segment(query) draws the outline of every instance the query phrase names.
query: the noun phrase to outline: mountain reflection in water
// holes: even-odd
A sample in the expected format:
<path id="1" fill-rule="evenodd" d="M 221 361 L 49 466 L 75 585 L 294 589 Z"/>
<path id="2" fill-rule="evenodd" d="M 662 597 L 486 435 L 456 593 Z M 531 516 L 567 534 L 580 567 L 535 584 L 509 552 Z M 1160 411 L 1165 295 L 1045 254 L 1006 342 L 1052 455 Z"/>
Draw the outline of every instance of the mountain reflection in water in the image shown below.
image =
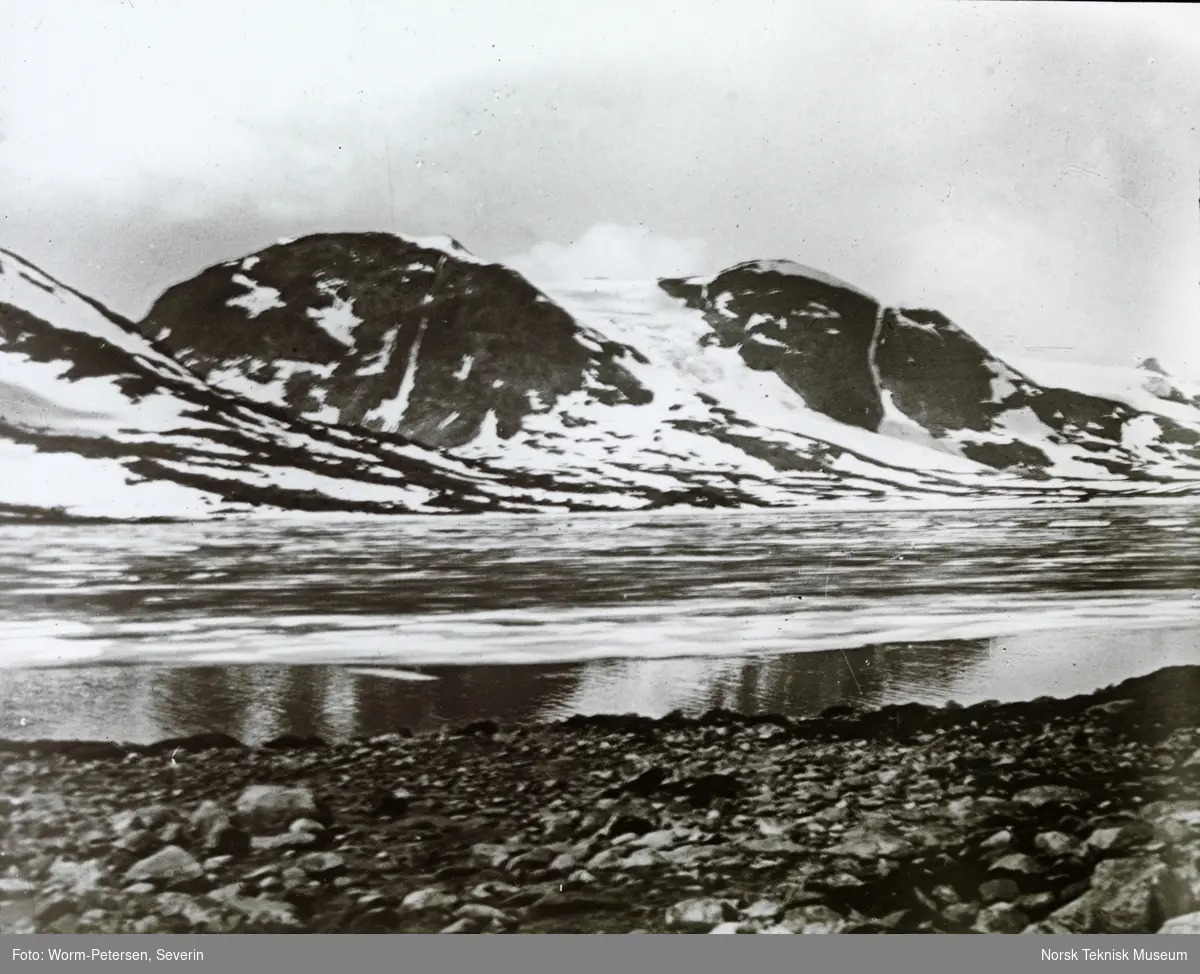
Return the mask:
<path id="1" fill-rule="evenodd" d="M 747 713 L 780 713 L 795 717 L 815 716 L 832 705 L 847 703 L 878 706 L 889 703 L 1026 699 L 1045 694 L 1064 697 L 1172 665 L 1200 662 L 1200 626 L 1196 629 L 1041 633 L 981 640 L 878 646 L 864 649 L 806 653 L 756 660 L 726 659 L 606 660 L 575 664 L 422 667 L 422 672 L 436 679 L 418 681 L 333 665 L 169 666 L 120 665 L 0 671 L 5 697 L 0 736 L 12 738 L 109 739 L 143 743 L 205 731 L 219 731 L 253 744 L 284 734 L 316 735 L 330 741 L 397 731 L 454 727 L 485 717 L 504 723 L 560 719 L 575 713 L 640 713 L 658 717 L 677 709 L 694 716 L 717 706 Z"/>
<path id="2" fill-rule="evenodd" d="M 330 739 L 494 718 L 507 723 L 587 712 L 698 713 L 713 707 L 808 717 L 836 703 L 1000 699 L 1076 693 L 1175 663 L 1200 663 L 1200 511 L 1188 507 L 806 513 L 646 517 L 446 519 L 80 527 L 6 526 L 0 532 L 0 734 L 9 737 L 112 738 L 136 742 L 213 729 L 253 742 L 283 733 L 314 734 Z"/>

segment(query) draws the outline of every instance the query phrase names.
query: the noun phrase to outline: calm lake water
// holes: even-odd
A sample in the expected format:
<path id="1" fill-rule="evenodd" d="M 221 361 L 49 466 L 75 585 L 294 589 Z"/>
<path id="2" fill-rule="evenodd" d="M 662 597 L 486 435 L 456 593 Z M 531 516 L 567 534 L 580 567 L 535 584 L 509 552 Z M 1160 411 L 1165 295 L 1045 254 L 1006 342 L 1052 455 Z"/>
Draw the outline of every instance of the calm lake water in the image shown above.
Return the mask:
<path id="1" fill-rule="evenodd" d="M 9 737 L 110 738 L 141 742 L 200 730 L 220 730 L 251 742 L 289 731 L 335 738 L 493 717 L 505 721 L 560 717 L 575 712 L 699 712 L 714 706 L 803 716 L 848 699 L 868 702 L 1005 699 L 1080 692 L 1175 663 L 1200 663 L 1200 508 L 1174 506 L 1019 510 L 723 513 L 641 516 L 292 520 L 140 526 L 0 526 L 0 734 Z"/>

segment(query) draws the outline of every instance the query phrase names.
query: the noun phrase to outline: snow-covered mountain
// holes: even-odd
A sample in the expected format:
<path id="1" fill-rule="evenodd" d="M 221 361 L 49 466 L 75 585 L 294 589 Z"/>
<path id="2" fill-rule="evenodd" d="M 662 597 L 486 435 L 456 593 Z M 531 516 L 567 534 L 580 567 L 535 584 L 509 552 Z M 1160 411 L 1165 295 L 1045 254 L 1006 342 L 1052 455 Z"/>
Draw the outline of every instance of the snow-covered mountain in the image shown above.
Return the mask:
<path id="1" fill-rule="evenodd" d="M 326 425 L 213 388 L 176 362 L 162 347 L 141 337 L 134 325 L 75 292 L 12 253 L 0 250 L 0 516 L 26 516 L 56 512 L 71 516 L 111 518 L 194 517 L 281 510 L 405 513 L 603 508 L 611 506 L 599 492 L 576 494 L 555 489 L 549 481 L 501 473 L 409 442 L 401 437 Z"/>
<path id="2" fill-rule="evenodd" d="M 1177 495 L 1200 489 L 1200 403 L 1167 393 L 1132 399 L 1034 377 L 1000 360 L 936 311 L 890 308 L 857 287 L 818 270 L 783 260 L 750 260 L 709 277 L 648 281 L 530 282 L 509 267 L 479 259 L 448 238 L 420 239 L 371 233 L 310 235 L 212 268 L 164 293 L 138 327 L 207 382 L 305 418 L 388 432 L 517 474 L 545 474 L 564 489 L 601 490 L 619 507 L 666 503 L 788 505 L 822 500 L 974 498 L 1076 498 L 1100 495 Z"/>
<path id="3" fill-rule="evenodd" d="M 96 517 L 189 517 L 301 510 L 382 513 L 651 509 L 675 506 L 792 506 L 847 501 L 1053 502 L 1097 497 L 1200 497 L 1200 392 L 1152 367 L 1124 370 L 1031 363 L 1005 364 L 936 312 L 894 309 L 829 274 L 784 261 L 750 261 L 706 278 L 533 284 L 509 267 L 477 259 L 450 238 L 420 240 L 375 233 L 317 235 L 283 243 L 210 269 L 166 292 L 137 326 L 3 250 L 0 260 L 0 516 L 53 512 Z"/>
<path id="4" fill-rule="evenodd" d="M 143 333 L 169 347 L 179 361 L 210 382 L 320 420 L 402 433 L 430 446 L 460 446 L 478 437 L 486 423 L 494 423 L 500 437 L 513 436 L 526 415 L 543 410 L 563 396 L 585 389 L 606 403 L 647 402 L 650 397 L 621 364 L 631 351 L 608 342 L 590 342 L 573 319 L 512 269 L 475 258 L 450 238 L 415 240 L 382 233 L 317 235 L 270 247 L 260 253 L 206 270 L 195 279 L 168 289 L 139 326 Z"/>
<path id="5" fill-rule="evenodd" d="M 749 367 L 774 373 L 813 409 L 886 436 L 918 441 L 986 466 L 1032 478 L 1059 477 L 1083 480 L 1187 480 L 1200 476 L 1200 401 L 1173 410 L 1149 395 L 1135 402 L 1053 383 L 1040 384 L 992 354 L 961 328 L 936 311 L 885 307 L 852 286 L 787 261 L 761 261 L 740 265 L 708 279 L 663 282 L 665 287 L 701 312 L 720 344 L 737 349 Z"/>

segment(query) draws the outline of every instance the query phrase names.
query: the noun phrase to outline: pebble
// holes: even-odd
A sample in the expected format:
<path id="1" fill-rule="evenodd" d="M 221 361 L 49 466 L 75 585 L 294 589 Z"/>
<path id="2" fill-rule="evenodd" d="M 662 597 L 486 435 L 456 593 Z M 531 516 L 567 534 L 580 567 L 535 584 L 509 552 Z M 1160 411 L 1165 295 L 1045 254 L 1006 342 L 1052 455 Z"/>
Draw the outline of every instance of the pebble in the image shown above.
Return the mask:
<path id="1" fill-rule="evenodd" d="M 1090 802 L 1091 798 L 1088 792 L 1073 787 L 1050 785 L 1043 785 L 1022 790 L 1012 797 L 1015 802 L 1039 808 L 1051 803 L 1078 804 Z"/>
<path id="2" fill-rule="evenodd" d="M 513 851 L 507 846 L 493 843 L 479 843 L 471 847 L 470 854 L 471 861 L 482 867 L 500 868 L 511 856 Z"/>
<path id="3" fill-rule="evenodd" d="M 513 918 L 503 911 L 488 904 L 476 903 L 465 903 L 458 907 L 454 913 L 455 917 L 475 920 L 490 921 L 494 920 L 505 925 L 513 924 Z"/>
<path id="4" fill-rule="evenodd" d="M 630 844 L 641 848 L 656 849 L 662 849 L 678 843 L 680 839 L 679 833 L 672 829 L 659 829 L 635 838 Z"/>
<path id="5" fill-rule="evenodd" d="M 142 857 L 163 846 L 160 838 L 150 831 L 135 828 L 124 832 L 112 845 L 113 849 L 134 857 Z"/>
<path id="6" fill-rule="evenodd" d="M 743 917 L 750 919 L 773 919 L 779 916 L 783 911 L 783 904 L 775 900 L 765 899 L 758 899 L 741 911 Z"/>
<path id="7" fill-rule="evenodd" d="M 645 869 L 650 869 L 660 866 L 664 861 L 660 855 L 651 849 L 639 849 L 621 861 L 621 866 L 626 869 L 634 870 Z"/>
<path id="8" fill-rule="evenodd" d="M 235 884 L 211 891 L 207 896 L 210 901 L 224 905 L 254 922 L 267 925 L 282 931 L 302 929 L 304 925 L 297 916 L 295 909 L 291 904 L 260 897 L 247 897 L 242 895 L 239 887 Z"/>
<path id="9" fill-rule="evenodd" d="M 308 848 L 316 844 L 318 840 L 315 834 L 308 832 L 285 832 L 274 835 L 255 835 L 251 840 L 251 849 L 258 851 L 266 851 Z"/>
<path id="10" fill-rule="evenodd" d="M 288 831 L 292 833 L 306 833 L 315 835 L 325 831 L 325 826 L 319 822 L 309 818 L 299 818 L 289 824 Z"/>
<path id="11" fill-rule="evenodd" d="M 7 876 L 9 877 L 0 877 L 0 898 L 7 897 L 20 897 L 28 895 L 36 891 L 37 887 L 32 883 L 17 877 Z"/>
<path id="12" fill-rule="evenodd" d="M 59 857 L 49 866 L 49 877 L 51 881 L 68 889 L 76 896 L 84 895 L 101 887 L 106 879 L 106 870 L 99 860 L 91 860 L 80 862 L 66 860 Z"/>
<path id="13" fill-rule="evenodd" d="M 1085 844 L 1090 850 L 1107 855 L 1116 855 L 1126 853 L 1153 836 L 1153 828 L 1141 823 L 1129 825 L 1097 829 L 1088 836 Z"/>
<path id="14" fill-rule="evenodd" d="M 1011 833 L 1006 829 L 995 833 L 981 843 L 980 848 L 985 851 L 991 852 L 992 851 L 1007 850 L 1011 845 L 1013 838 Z"/>
<path id="15" fill-rule="evenodd" d="M 847 924 L 846 919 L 836 911 L 822 904 L 811 904 L 788 910 L 781 923 L 794 934 L 835 934 L 841 932 Z"/>

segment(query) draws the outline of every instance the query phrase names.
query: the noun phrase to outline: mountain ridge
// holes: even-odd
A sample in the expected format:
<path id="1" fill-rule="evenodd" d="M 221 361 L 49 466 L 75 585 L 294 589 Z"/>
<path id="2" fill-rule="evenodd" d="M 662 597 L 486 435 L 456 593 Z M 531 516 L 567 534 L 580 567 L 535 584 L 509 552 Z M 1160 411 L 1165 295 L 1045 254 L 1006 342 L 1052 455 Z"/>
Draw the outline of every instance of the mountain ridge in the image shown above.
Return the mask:
<path id="1" fill-rule="evenodd" d="M 71 387 L 83 379 L 101 380 L 143 426 L 150 421 L 139 403 L 165 395 L 188 422 L 158 438 L 191 437 L 169 457 L 142 455 L 124 464 L 148 481 L 169 481 L 223 497 L 221 513 L 305 509 L 388 513 L 800 506 L 861 501 L 1060 502 L 1096 498 L 1189 496 L 1200 491 L 1200 399 L 1155 363 L 1135 380 L 1092 376 L 1077 390 L 1039 381 L 990 352 L 935 309 L 893 308 L 834 275 L 781 258 L 745 261 L 708 276 L 636 281 L 535 282 L 501 263 L 474 256 L 456 240 L 373 233 L 308 235 L 209 267 L 164 291 L 141 322 L 131 323 L 5 250 L 0 256 L 0 441 L 69 453 L 108 444 L 109 460 L 133 444 L 63 434 L 69 423 L 97 423 L 48 409 L 88 412 L 90 400 Z M 21 319 L 38 295 L 98 316 L 113 329 L 89 345 L 71 328 Z M 248 473 L 221 473 L 237 485 L 214 491 L 213 440 L 245 454 L 246 421 L 255 427 L 258 490 Z M 263 488 L 272 477 L 296 481 L 298 469 L 333 480 L 308 493 Z M 67 370 L 33 377 L 30 360 L 68 362 Z M 58 432 L 30 432 L 41 413 Z M 334 461 L 338 449 L 357 453 L 357 463 Z M 243 418 L 238 433 L 230 433 L 230 414 Z"/>

